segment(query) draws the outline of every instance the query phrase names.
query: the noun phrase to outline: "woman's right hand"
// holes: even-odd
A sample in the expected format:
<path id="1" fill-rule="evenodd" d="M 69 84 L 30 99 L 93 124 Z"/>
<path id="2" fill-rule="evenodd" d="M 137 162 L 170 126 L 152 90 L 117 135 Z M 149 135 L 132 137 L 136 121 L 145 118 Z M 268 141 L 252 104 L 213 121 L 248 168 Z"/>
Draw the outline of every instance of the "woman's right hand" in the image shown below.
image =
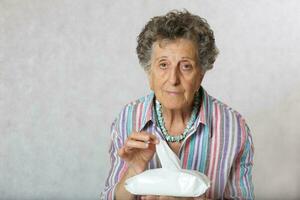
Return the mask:
<path id="1" fill-rule="evenodd" d="M 146 170 L 148 163 L 152 158 L 156 150 L 155 145 L 159 143 L 159 142 L 158 138 L 154 135 L 143 131 L 141 132 L 133 132 L 127 139 L 123 147 L 119 149 L 118 153 L 121 158 L 128 164 L 128 166 L 132 168 L 136 174 L 138 174 Z"/>

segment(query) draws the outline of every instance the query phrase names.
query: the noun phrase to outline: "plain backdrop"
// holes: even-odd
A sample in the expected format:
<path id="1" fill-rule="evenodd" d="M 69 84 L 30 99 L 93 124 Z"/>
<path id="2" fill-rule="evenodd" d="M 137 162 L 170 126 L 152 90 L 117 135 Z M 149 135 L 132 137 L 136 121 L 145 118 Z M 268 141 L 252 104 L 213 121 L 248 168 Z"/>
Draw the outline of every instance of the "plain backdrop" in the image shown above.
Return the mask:
<path id="1" fill-rule="evenodd" d="M 123 1 L 91 0 L 84 1 L 70 0 L 0 0 L 0 199 L 98 199 L 109 169 L 109 159 L 108 154 L 110 127 L 111 123 L 125 104 L 147 94 L 149 90 L 146 75 L 139 65 L 135 51 L 137 36 L 145 24 L 151 17 L 164 14 L 169 10 L 186 8 L 191 12 L 206 18 L 215 33 L 216 41 L 220 54 L 213 69 L 207 73 L 203 85 L 208 93 L 239 111 L 246 119 L 252 131 L 255 145 L 255 163 L 253 171 L 256 199 L 300 199 L 300 142 L 299 125 L 300 115 L 300 0 L 254 0 L 250 1 L 232 0 L 213 1 L 209 0 L 163 0 L 137 0 Z"/>

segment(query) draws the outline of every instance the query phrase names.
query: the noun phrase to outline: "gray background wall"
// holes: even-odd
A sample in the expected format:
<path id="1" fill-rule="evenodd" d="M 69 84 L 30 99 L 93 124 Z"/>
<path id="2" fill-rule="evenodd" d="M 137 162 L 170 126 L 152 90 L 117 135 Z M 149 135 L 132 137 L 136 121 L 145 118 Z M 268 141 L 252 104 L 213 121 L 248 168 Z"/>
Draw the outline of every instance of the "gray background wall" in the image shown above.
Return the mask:
<path id="1" fill-rule="evenodd" d="M 257 199 L 293 199 L 300 198 L 300 155 L 299 115 L 300 111 L 300 57 L 300 3 L 296 0 L 283 1 L 279 0 L 225 1 L 194 0 L 184 1 L 179 0 L 151 1 L 142 0 L 120 1 L 90 0 L 86 1 L 64 0 L 22 0 L 0 0 L 0 199 L 97 199 L 103 187 L 109 164 L 108 158 L 109 128 L 112 121 L 123 105 L 149 92 L 145 74 L 139 66 L 135 53 L 136 37 L 148 19 L 156 15 L 161 15 L 174 8 L 185 8 L 207 19 L 214 30 L 220 53 L 213 70 L 207 73 L 203 85 L 210 94 L 218 98 L 243 114 L 252 129 L 255 145 L 255 156 L 254 179 Z"/>

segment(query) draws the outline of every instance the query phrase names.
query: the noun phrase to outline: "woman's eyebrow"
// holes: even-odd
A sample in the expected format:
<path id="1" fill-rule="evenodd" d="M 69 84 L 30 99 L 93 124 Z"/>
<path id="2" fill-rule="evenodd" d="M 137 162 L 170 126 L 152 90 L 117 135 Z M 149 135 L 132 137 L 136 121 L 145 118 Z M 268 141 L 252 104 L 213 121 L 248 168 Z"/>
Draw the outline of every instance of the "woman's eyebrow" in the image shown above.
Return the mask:
<path id="1" fill-rule="evenodd" d="M 168 57 L 166 56 L 162 56 L 155 59 L 155 61 L 156 61 L 160 59 L 166 59 Z"/>
<path id="2" fill-rule="evenodd" d="M 182 59 L 184 59 L 195 60 L 192 58 L 187 56 L 183 56 L 185 57 L 182 57 Z"/>

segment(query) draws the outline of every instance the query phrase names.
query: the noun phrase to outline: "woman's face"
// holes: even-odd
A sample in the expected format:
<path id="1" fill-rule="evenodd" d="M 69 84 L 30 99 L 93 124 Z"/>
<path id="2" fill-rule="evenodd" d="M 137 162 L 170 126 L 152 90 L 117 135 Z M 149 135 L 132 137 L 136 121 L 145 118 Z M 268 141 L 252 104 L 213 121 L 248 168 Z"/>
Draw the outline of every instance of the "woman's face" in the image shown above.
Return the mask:
<path id="1" fill-rule="evenodd" d="M 191 107 L 193 103 L 194 95 L 200 87 L 204 74 L 201 70 L 200 66 L 197 66 L 197 55 L 195 45 L 192 41 L 185 39 L 177 39 L 175 40 L 168 40 L 158 41 L 153 44 L 153 47 L 151 59 L 151 67 L 148 75 L 151 88 L 162 105 L 164 107 L 168 109 L 187 109 Z"/>

